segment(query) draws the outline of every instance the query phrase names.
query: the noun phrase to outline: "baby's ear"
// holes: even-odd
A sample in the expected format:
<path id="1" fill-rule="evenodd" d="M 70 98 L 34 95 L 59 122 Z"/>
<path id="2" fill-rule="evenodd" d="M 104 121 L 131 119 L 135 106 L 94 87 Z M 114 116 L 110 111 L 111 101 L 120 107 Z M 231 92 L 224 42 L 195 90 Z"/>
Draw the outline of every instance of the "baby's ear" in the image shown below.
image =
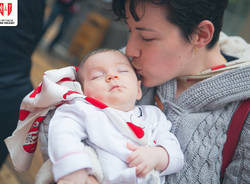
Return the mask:
<path id="1" fill-rule="evenodd" d="M 141 85 L 141 80 L 138 80 L 137 83 L 138 90 L 137 88 L 138 92 L 137 93 L 137 98 L 135 99 L 140 100 L 142 98 L 142 94 Z"/>

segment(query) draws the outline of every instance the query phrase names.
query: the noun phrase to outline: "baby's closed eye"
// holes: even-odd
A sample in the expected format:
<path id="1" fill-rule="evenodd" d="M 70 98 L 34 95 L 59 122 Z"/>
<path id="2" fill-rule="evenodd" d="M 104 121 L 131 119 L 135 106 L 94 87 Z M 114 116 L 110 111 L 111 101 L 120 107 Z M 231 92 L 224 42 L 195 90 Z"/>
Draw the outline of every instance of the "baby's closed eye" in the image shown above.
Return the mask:
<path id="1" fill-rule="evenodd" d="M 129 68 L 126 66 L 119 66 L 117 70 L 119 73 L 128 72 L 129 72 Z"/>
<path id="2" fill-rule="evenodd" d="M 103 76 L 104 74 L 105 73 L 100 71 L 96 71 L 90 74 L 90 79 L 93 80 L 97 79 Z"/>
<path id="3" fill-rule="evenodd" d="M 117 72 L 121 73 L 128 72 L 128 70 L 120 70 Z"/>

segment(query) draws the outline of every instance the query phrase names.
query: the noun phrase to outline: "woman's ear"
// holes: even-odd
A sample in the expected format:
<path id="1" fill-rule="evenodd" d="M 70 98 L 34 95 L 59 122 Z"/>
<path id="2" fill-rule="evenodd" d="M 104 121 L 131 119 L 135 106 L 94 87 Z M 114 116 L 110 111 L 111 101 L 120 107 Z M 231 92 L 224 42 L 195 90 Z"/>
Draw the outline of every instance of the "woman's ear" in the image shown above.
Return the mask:
<path id="1" fill-rule="evenodd" d="M 141 82 L 139 79 L 137 82 L 138 89 L 137 96 L 136 100 L 140 100 L 142 97 L 141 83 Z"/>
<path id="2" fill-rule="evenodd" d="M 193 43 L 196 48 L 200 48 L 205 46 L 209 44 L 213 37 L 214 31 L 214 26 L 212 22 L 208 20 L 203 20 L 197 27 L 193 35 L 192 40 Z"/>

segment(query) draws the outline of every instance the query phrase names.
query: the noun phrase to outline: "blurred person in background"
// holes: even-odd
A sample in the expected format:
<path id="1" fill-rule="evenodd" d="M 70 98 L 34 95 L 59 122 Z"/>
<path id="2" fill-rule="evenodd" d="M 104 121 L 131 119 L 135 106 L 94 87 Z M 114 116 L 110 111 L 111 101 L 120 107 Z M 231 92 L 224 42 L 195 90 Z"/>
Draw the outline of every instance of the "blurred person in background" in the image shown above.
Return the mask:
<path id="1" fill-rule="evenodd" d="M 0 138 L 1 136 L 0 145 L 1 150 L 0 153 L 0 167 L 3 164 L 8 154 L 8 152 L 3 140 L 11 134 L 16 127 L 18 119 L 19 107 L 24 96 L 33 89 L 33 87 L 30 78 L 31 62 L 31 58 L 33 51 L 34 51 L 39 40 L 41 33 L 43 21 L 45 3 L 44 0 L 39 0 L 33 1 L 27 0 L 18 1 L 18 25 L 13 27 L 7 26 L 6 27 L 2 26 L 0 28 L 0 88 L 0 105 L 1 103 L 0 112 Z"/>
<path id="2" fill-rule="evenodd" d="M 55 21 L 58 16 L 61 16 L 62 18 L 59 29 L 57 33 L 50 43 L 49 42 L 48 51 L 50 52 L 52 51 L 54 47 L 62 37 L 65 32 L 65 31 L 73 17 L 75 13 L 79 12 L 80 8 L 78 4 L 75 3 L 79 0 L 56 0 L 52 6 L 50 14 L 44 24 L 42 32 L 42 36 L 45 34 L 48 29 Z"/>

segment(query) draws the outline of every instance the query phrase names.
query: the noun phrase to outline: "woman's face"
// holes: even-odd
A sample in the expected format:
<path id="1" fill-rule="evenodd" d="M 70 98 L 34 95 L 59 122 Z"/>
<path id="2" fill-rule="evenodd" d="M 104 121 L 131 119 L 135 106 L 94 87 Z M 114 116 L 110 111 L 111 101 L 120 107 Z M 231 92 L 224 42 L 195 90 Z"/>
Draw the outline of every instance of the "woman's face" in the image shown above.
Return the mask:
<path id="1" fill-rule="evenodd" d="M 192 57 L 192 45 L 184 39 L 178 27 L 170 23 L 166 18 L 166 10 L 162 7 L 157 6 L 150 3 L 145 3 L 144 10 L 140 4 L 137 6 L 136 11 L 141 21 L 136 22 L 130 13 L 129 8 L 129 1 L 126 2 L 126 20 L 130 33 L 130 34 L 126 49 L 126 54 L 132 58 L 132 63 L 136 70 L 142 77 L 142 81 L 144 85 L 150 87 L 159 85 L 176 77 L 186 75 L 192 73 L 192 66 L 190 66 Z"/>

